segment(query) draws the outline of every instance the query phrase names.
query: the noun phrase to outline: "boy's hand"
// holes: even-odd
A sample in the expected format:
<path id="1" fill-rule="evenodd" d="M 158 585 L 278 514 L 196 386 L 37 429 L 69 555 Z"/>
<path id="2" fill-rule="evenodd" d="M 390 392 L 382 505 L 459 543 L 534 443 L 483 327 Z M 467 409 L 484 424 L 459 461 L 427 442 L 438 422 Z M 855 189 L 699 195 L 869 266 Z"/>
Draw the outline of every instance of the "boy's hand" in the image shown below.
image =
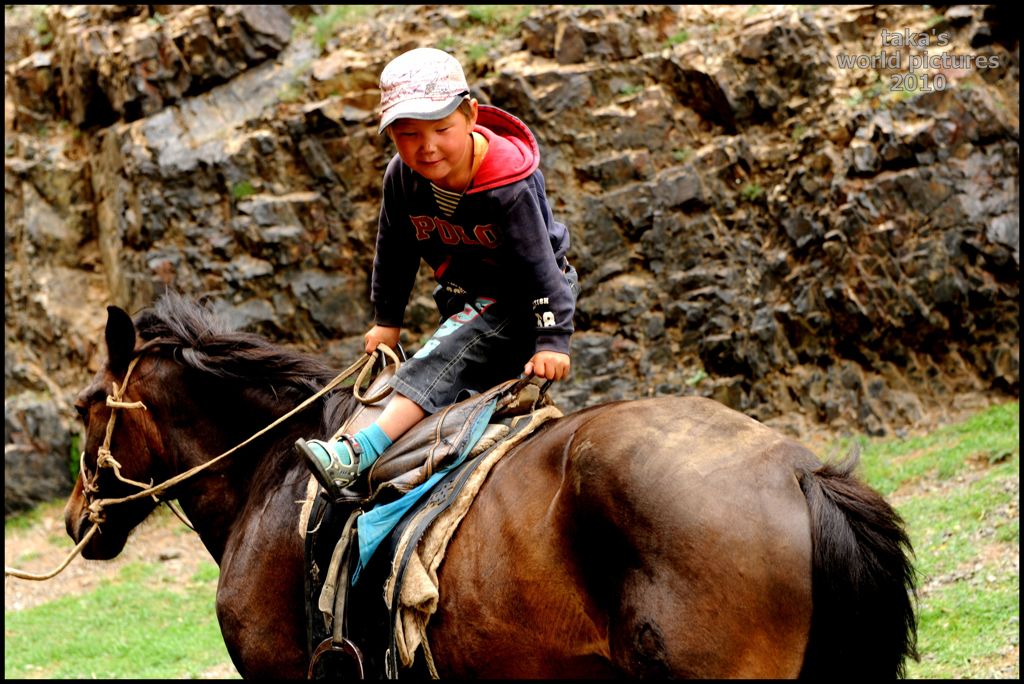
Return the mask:
<path id="1" fill-rule="evenodd" d="M 398 327 L 394 327 L 375 325 L 372 329 L 367 332 L 364 337 L 366 353 L 373 353 L 377 348 L 378 344 L 382 343 L 394 350 L 397 348 L 401 329 Z"/>
<path id="2" fill-rule="evenodd" d="M 570 369 L 570 358 L 568 354 L 552 351 L 539 351 L 525 364 L 524 371 L 525 376 L 535 375 L 548 380 L 562 380 L 567 377 Z"/>

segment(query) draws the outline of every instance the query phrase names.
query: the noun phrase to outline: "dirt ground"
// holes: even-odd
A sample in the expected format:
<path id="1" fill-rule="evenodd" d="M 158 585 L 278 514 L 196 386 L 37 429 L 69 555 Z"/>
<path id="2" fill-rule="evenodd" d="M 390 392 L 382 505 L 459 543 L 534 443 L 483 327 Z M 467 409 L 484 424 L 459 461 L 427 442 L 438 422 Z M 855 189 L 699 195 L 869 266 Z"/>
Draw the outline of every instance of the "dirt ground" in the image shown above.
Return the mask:
<path id="1" fill-rule="evenodd" d="M 23 610 L 63 596 L 91 590 L 103 580 L 115 577 L 123 566 L 136 562 L 160 560 L 169 572 L 184 579 L 191 577 L 203 562 L 213 561 L 196 534 L 190 531 L 164 507 L 134 532 L 122 553 L 112 561 L 91 561 L 76 557 L 65 570 L 51 580 L 35 581 L 5 577 L 5 611 Z M 50 504 L 40 509 L 42 519 L 28 528 L 5 532 L 5 565 L 36 574 L 45 574 L 59 566 L 74 546 L 64 529 L 61 504 Z"/>

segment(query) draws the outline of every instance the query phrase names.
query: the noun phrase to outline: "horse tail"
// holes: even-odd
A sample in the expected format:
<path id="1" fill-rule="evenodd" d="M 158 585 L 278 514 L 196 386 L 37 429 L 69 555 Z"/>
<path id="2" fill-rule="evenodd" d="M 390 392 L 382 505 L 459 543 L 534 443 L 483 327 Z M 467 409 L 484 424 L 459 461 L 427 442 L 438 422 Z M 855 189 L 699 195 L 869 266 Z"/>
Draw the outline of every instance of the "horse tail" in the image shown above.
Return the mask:
<path id="1" fill-rule="evenodd" d="M 917 659 L 916 574 L 910 558 L 914 552 L 902 518 L 878 493 L 855 477 L 853 472 L 859 460 L 859 453 L 855 448 L 841 463 L 821 465 L 801 473 L 800 483 L 809 507 L 812 539 L 812 623 L 800 678 L 819 678 L 840 673 L 846 678 L 867 681 L 905 676 L 905 658 Z"/>

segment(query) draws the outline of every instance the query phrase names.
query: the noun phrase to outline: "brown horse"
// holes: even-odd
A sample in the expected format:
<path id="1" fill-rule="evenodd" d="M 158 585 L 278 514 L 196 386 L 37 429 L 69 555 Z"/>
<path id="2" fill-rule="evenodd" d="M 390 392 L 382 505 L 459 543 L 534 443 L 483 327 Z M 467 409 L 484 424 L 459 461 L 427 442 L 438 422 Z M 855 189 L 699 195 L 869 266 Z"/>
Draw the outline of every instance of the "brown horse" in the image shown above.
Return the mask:
<path id="1" fill-rule="evenodd" d="M 599 405 L 550 421 L 495 465 L 453 539 L 439 573 L 441 604 L 428 626 L 429 644 L 440 676 L 527 678 L 602 677 L 891 677 L 902 675 L 906 657 L 916 657 L 915 579 L 902 519 L 879 495 L 851 475 L 856 456 L 837 466 L 822 465 L 808 449 L 734 410 L 704 398 L 661 398 Z M 169 294 L 135 318 L 111 306 L 105 334 L 109 360 L 76 402 L 87 431 L 83 469 L 64 511 L 68 533 L 78 542 L 89 527 L 88 501 L 138 491 L 96 463 L 112 409 L 105 404 L 113 382 L 122 383 L 131 360 L 136 363 L 120 401 L 144 403 L 145 410 L 120 410 L 108 445 L 124 479 L 158 483 L 208 460 L 246 439 L 324 386 L 336 373 L 315 358 L 272 345 L 258 336 L 224 329 L 206 308 Z M 309 661 L 304 614 L 304 559 L 297 518 L 310 473 L 290 449 L 297 436 L 329 435 L 356 406 L 349 392 L 335 391 L 208 470 L 177 485 L 165 498 L 177 498 L 220 568 L 216 610 L 230 655 L 242 676 L 303 678 Z M 150 498 L 107 507 L 99 529 L 82 552 L 87 558 L 109 559 L 121 552 L 132 529 L 158 505 Z"/>

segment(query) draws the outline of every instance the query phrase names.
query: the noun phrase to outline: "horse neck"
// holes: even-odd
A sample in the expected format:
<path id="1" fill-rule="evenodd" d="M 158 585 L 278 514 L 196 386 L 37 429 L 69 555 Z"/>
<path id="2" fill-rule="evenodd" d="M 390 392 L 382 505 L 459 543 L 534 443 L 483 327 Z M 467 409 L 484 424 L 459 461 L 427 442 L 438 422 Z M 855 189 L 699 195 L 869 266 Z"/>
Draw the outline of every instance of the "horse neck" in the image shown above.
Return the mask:
<path id="1" fill-rule="evenodd" d="M 213 558 L 219 563 L 234 535 L 252 533 L 251 518 L 267 514 L 267 507 L 284 505 L 295 500 L 297 490 L 304 485 L 308 470 L 291 452 L 290 447 L 298 436 L 307 436 L 317 430 L 320 423 L 318 410 L 312 409 L 298 414 L 179 485 L 174 493 Z M 265 428 L 294 407 L 292 403 L 269 405 L 264 398 L 255 398 L 242 391 L 241 396 L 212 398 L 205 404 L 229 408 L 215 413 L 211 408 L 197 410 L 194 420 L 187 430 L 168 430 L 164 438 L 174 454 L 172 469 L 179 474 L 215 459 Z"/>

